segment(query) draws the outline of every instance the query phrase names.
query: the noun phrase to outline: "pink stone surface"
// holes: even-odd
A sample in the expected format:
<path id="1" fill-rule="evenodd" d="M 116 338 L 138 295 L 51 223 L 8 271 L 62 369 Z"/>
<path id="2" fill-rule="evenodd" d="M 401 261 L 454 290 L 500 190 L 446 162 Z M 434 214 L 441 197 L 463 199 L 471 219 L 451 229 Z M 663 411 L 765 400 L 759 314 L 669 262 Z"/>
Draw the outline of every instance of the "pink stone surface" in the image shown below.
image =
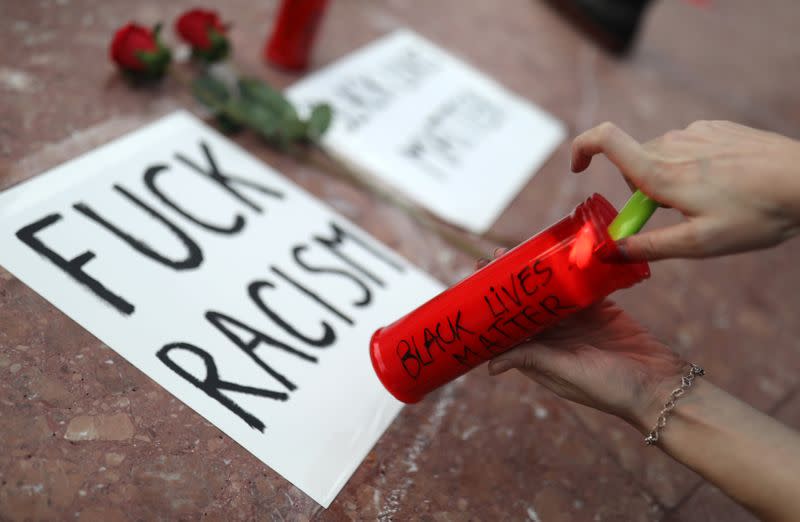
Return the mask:
<path id="1" fill-rule="evenodd" d="M 566 403 L 517 375 L 491 379 L 481 369 L 402 412 L 327 511 L 323 509 L 12 276 L 0 270 L 0 520 L 542 520 L 752 520 L 747 514 L 688 470 L 651 448 L 642 448 L 639 435 L 618 420 Z M 730 119 L 800 137 L 799 69 L 796 27 L 800 4 L 791 0 L 714 2 L 708 10 L 673 0 L 655 2 L 638 46 L 629 60 L 617 61 L 596 49 L 537 0 L 442 0 L 435 2 L 339 0 L 332 2 L 314 51 L 313 68 L 320 67 L 394 28 L 408 26 L 464 58 L 566 122 L 571 134 L 612 119 L 642 141 L 700 118 Z M 176 76 L 153 89 L 132 89 L 119 79 L 105 55 L 113 29 L 131 19 L 146 24 L 170 20 L 194 2 L 95 0 L 0 1 L 0 189 L 6 188 L 180 107 L 202 114 Z M 766 252 L 701 262 L 669 261 L 654 265 L 652 280 L 620 295 L 618 301 L 682 354 L 708 368 L 710 379 L 756 406 L 797 427 L 800 399 L 799 242 Z M 273 151 L 245 133 L 235 141 L 443 281 L 454 282 L 471 271 L 471 259 L 396 208 L 326 172 Z M 493 227 L 490 236 L 518 242 L 563 215 L 584 197 L 598 190 L 620 204 L 628 190 L 608 162 L 597 161 L 585 177 L 568 175 L 568 146 L 565 142 Z M 260 55 L 276 1 L 231 0 L 218 8 L 231 24 L 238 68 L 283 87 L 299 77 L 264 67 Z M 653 225 L 675 221 L 675 215 L 661 210 Z"/>

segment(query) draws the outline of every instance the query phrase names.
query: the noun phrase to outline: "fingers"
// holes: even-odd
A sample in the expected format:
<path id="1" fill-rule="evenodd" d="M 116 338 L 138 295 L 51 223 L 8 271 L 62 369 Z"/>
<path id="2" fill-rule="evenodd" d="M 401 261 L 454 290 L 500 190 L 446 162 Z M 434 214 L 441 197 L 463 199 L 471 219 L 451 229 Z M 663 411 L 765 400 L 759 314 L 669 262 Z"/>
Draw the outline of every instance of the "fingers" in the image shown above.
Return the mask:
<path id="1" fill-rule="evenodd" d="M 494 249 L 493 254 L 493 258 L 496 259 L 503 256 L 505 254 L 510 250 L 507 248 L 502 247 L 498 247 Z"/>
<path id="2" fill-rule="evenodd" d="M 502 247 L 498 247 L 493 250 L 492 259 L 496 259 L 507 253 L 509 249 Z M 475 269 L 478 270 L 488 265 L 492 261 L 487 258 L 479 258 L 475 263 Z"/>
<path id="3" fill-rule="evenodd" d="M 574 139 L 572 146 L 572 172 L 581 172 L 588 167 L 593 156 L 600 153 L 605 154 L 619 169 L 628 181 L 638 186 L 645 175 L 649 164 L 648 156 L 644 148 L 633 138 L 611 123 L 604 123 L 583 133 Z"/>
<path id="4" fill-rule="evenodd" d="M 702 239 L 709 236 L 704 231 L 706 227 L 700 221 L 694 220 L 634 235 L 622 240 L 617 243 L 621 259 L 627 261 L 652 261 L 669 258 L 691 258 L 702 257 L 709 254 L 713 250 L 707 240 Z"/>
<path id="5" fill-rule="evenodd" d="M 490 375 L 498 375 L 514 368 L 537 371 L 538 372 L 550 372 L 555 364 L 555 360 L 559 352 L 547 346 L 539 344 L 527 344 L 513 349 L 498 356 L 489 362 L 488 369 Z"/>

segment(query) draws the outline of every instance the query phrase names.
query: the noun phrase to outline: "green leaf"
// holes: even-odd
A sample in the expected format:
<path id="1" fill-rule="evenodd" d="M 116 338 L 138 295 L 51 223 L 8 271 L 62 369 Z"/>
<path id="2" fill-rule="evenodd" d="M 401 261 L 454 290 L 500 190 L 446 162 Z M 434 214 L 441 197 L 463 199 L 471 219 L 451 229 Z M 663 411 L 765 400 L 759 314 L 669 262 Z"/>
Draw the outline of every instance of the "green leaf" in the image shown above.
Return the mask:
<path id="1" fill-rule="evenodd" d="M 333 112 L 331 106 L 325 103 L 313 105 L 311 114 L 307 123 L 306 138 L 313 142 L 318 142 L 327 130 L 332 122 Z"/>
<path id="2" fill-rule="evenodd" d="M 290 142 L 296 142 L 305 139 L 308 131 L 307 128 L 307 123 L 297 118 L 292 118 L 281 121 L 282 135 Z"/>
<path id="3" fill-rule="evenodd" d="M 222 107 L 222 112 L 224 112 L 227 117 L 243 125 L 250 125 L 250 115 L 248 106 L 244 101 L 238 98 L 230 98 Z"/>
<path id="4" fill-rule="evenodd" d="M 211 45 L 208 49 L 203 50 L 196 48 L 192 48 L 192 54 L 194 58 L 198 58 L 208 63 L 212 63 L 220 61 L 227 57 L 230 52 L 230 45 L 229 41 L 225 35 L 211 29 L 208 34 Z"/>
<path id="5" fill-rule="evenodd" d="M 256 131 L 266 139 L 273 139 L 279 134 L 281 126 L 281 120 L 272 112 L 266 109 L 261 105 L 256 102 L 243 98 L 238 99 L 242 104 L 246 113 L 248 125 Z"/>
<path id="6" fill-rule="evenodd" d="M 196 98 L 213 111 L 223 129 L 230 131 L 245 127 L 249 128 L 258 133 L 265 140 L 281 149 L 287 150 L 298 144 L 317 141 L 329 127 L 332 119 L 332 108 L 326 104 L 315 105 L 308 120 L 300 119 L 295 108 L 280 92 L 273 89 L 260 80 L 252 78 L 240 78 L 237 83 L 238 90 L 231 92 L 223 82 L 208 74 L 204 74 L 193 81 L 192 90 Z"/>
<path id="7" fill-rule="evenodd" d="M 192 93 L 199 101 L 215 112 L 222 112 L 226 104 L 230 98 L 230 94 L 225 84 L 212 76 L 208 74 L 203 74 L 195 79 L 192 84 Z"/>
<path id="8" fill-rule="evenodd" d="M 281 92 L 272 88 L 260 80 L 253 78 L 240 78 L 238 84 L 239 90 L 242 97 L 263 106 L 265 110 L 275 113 L 278 118 L 285 119 L 297 118 L 297 112 L 290 102 L 285 98 Z"/>
<path id="9" fill-rule="evenodd" d="M 235 133 L 241 131 L 245 126 L 239 121 L 237 121 L 224 113 L 219 113 L 215 116 L 221 131 L 227 134 L 231 133 Z"/>
<path id="10" fill-rule="evenodd" d="M 144 64 L 145 70 L 141 71 L 131 71 L 132 76 L 150 80 L 160 79 L 164 74 L 171 61 L 171 53 L 167 48 L 159 44 L 155 51 L 136 51 L 137 58 Z"/>

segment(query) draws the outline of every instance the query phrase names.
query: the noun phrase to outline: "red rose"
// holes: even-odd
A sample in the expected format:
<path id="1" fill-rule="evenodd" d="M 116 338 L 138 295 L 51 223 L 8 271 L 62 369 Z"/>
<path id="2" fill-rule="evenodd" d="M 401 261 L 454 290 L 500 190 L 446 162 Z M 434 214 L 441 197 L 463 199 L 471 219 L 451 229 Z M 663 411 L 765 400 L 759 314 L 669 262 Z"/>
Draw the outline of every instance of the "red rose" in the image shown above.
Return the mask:
<path id="1" fill-rule="evenodd" d="M 142 26 L 132 23 L 128 23 L 116 32 L 112 41 L 110 49 L 111 59 L 124 71 L 136 75 L 161 76 L 165 70 L 170 60 L 170 53 L 164 46 L 160 44 L 157 37 L 158 28 L 154 31 Z"/>
<path id="2" fill-rule="evenodd" d="M 225 37 L 226 29 L 215 11 L 200 9 L 193 9 L 184 13 L 176 22 L 175 27 L 176 31 L 184 41 L 192 46 L 194 54 L 213 62 L 225 56 L 228 50 L 228 42 Z"/>

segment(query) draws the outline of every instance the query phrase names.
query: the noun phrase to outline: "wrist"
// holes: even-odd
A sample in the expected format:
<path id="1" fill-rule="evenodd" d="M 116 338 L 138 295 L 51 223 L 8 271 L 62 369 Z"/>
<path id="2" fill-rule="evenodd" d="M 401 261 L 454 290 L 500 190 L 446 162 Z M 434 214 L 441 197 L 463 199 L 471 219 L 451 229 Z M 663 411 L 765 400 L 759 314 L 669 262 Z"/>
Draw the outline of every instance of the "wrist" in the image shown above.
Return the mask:
<path id="1" fill-rule="evenodd" d="M 649 378 L 647 383 L 643 385 L 635 403 L 624 418 L 627 422 L 644 435 L 649 434 L 657 424 L 660 414 L 670 399 L 673 391 L 681 387 L 682 380 L 689 370 L 689 364 L 678 364 L 671 370 Z M 691 394 L 693 390 L 689 389 L 684 394 Z"/>

